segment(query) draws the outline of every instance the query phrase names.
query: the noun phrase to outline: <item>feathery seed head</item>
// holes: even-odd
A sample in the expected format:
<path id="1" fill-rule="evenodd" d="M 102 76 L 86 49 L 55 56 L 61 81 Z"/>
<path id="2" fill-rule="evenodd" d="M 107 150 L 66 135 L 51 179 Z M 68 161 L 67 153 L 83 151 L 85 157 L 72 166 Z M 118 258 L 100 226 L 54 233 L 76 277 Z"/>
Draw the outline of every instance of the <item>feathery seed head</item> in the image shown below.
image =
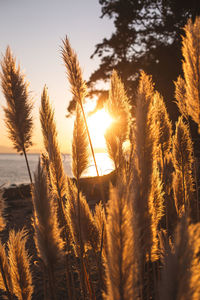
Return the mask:
<path id="1" fill-rule="evenodd" d="M 13 289 L 11 275 L 10 267 L 6 252 L 5 245 L 2 245 L 1 240 L 0 242 L 0 289 L 1 289 L 6 292 L 8 288 L 8 290 L 10 294 L 13 294 Z M 5 279 L 2 277 L 5 276 Z M 6 280 L 6 284 L 5 282 Z M 7 288 L 6 286 L 7 284 Z"/>
<path id="2" fill-rule="evenodd" d="M 183 68 L 186 85 L 186 102 L 188 114 L 190 115 L 197 124 L 200 131 L 200 83 L 199 85 L 200 79 L 200 29 L 199 31 L 200 25 L 200 17 L 197 17 L 194 23 L 194 25 L 190 19 L 185 26 L 184 31 L 185 29 L 185 37 L 183 37 L 182 46 L 182 53 L 184 58 L 183 63 Z"/>
<path id="3" fill-rule="evenodd" d="M 54 208 L 54 201 L 53 196 L 49 188 L 48 176 L 44 168 L 40 164 L 39 160 L 37 172 L 35 174 L 35 180 L 33 189 L 32 194 L 33 203 L 34 207 L 34 221 L 33 225 L 35 230 L 35 241 L 38 253 L 41 258 L 46 266 L 53 266 L 62 259 L 63 255 L 63 242 L 60 236 L 61 232 L 58 225 L 56 212 Z"/>
<path id="4" fill-rule="evenodd" d="M 183 117 L 187 120 L 189 116 L 188 117 L 187 101 L 186 96 L 187 98 L 186 89 L 186 84 L 184 79 L 180 76 L 177 79 L 176 83 L 175 81 L 175 95 L 176 101 L 175 101 L 178 107 L 179 111 Z"/>
<path id="5" fill-rule="evenodd" d="M 194 190 L 193 183 L 194 182 L 192 174 L 193 166 L 193 147 L 188 125 L 183 122 L 183 117 L 179 117 L 178 121 L 176 124 L 176 129 L 175 134 L 173 138 L 173 145 L 172 152 L 173 160 L 175 171 L 173 178 L 173 184 L 174 196 L 178 215 L 181 215 L 185 210 L 190 208 L 190 203 L 193 198 L 193 194 Z"/>
<path id="6" fill-rule="evenodd" d="M 11 276 L 13 288 L 13 290 L 18 299 L 21 300 L 25 299 L 30 300 L 32 296 L 33 291 L 32 280 L 32 275 L 30 269 L 30 257 L 27 251 L 25 246 L 27 239 L 27 233 L 23 228 L 23 230 L 16 232 L 12 229 L 9 234 L 8 247 L 9 262 L 10 264 Z"/>
<path id="7" fill-rule="evenodd" d="M 107 239 L 106 222 L 106 217 L 104 208 L 102 204 L 102 202 L 99 202 L 95 207 L 94 217 L 94 221 L 97 228 L 99 232 L 100 241 L 103 240 L 103 244 L 102 255 L 105 261 L 105 259 L 107 250 Z M 99 251 L 100 249 L 101 244 L 99 242 Z M 103 236 L 102 238 L 102 234 L 103 232 Z"/>
<path id="8" fill-rule="evenodd" d="M 72 149 L 72 167 L 73 173 L 76 179 L 79 179 L 81 175 L 87 167 L 89 162 L 88 138 L 85 126 L 85 123 L 82 116 L 81 108 L 79 103 L 77 103 L 76 106 L 76 118 L 74 124 L 73 138 Z"/>
<path id="9" fill-rule="evenodd" d="M 176 124 L 176 129 L 175 134 L 173 138 L 173 147 L 172 152 L 173 156 L 173 160 L 175 168 L 181 171 L 182 171 L 182 166 L 184 165 L 187 169 L 191 170 L 192 169 L 193 159 L 193 147 L 189 129 L 187 124 L 183 122 L 183 117 L 179 117 L 179 118 Z"/>
<path id="10" fill-rule="evenodd" d="M 200 265 L 198 256 L 199 256 L 198 252 L 200 248 L 200 230 L 199 224 L 189 226 L 189 222 L 185 216 L 181 218 L 181 219 L 176 231 L 174 248 L 170 251 L 166 251 L 164 268 L 162 274 L 162 278 L 160 292 L 160 299 L 164 300 L 181 299 L 185 300 L 189 299 L 198 300 L 200 295 L 199 272 L 199 267 Z"/>
<path id="11" fill-rule="evenodd" d="M 158 127 L 158 143 L 160 144 L 163 154 L 168 154 L 171 148 L 171 147 L 172 125 L 169 119 L 169 117 L 163 99 L 159 93 L 157 91 L 154 95 L 154 101 L 155 119 L 156 124 L 154 125 Z"/>
<path id="12" fill-rule="evenodd" d="M 7 107 L 4 107 L 5 117 L 5 122 L 8 130 L 9 136 L 13 143 L 14 148 L 19 152 L 23 152 L 24 150 L 29 148 L 32 144 L 31 138 L 32 138 L 33 121 L 32 118 L 31 113 L 33 105 L 32 105 L 28 91 L 28 85 L 25 81 L 24 77 L 20 71 L 20 67 L 16 67 L 15 59 L 13 57 L 10 48 L 8 47 L 5 55 L 1 63 L 2 71 L 0 75 L 1 80 L 2 90 L 7 102 Z"/>
<path id="13" fill-rule="evenodd" d="M 79 102 L 79 104 L 82 104 L 87 94 L 86 85 L 85 81 L 82 78 L 82 73 L 78 60 L 77 56 L 75 52 L 71 47 L 68 37 L 66 36 L 64 40 L 63 41 L 63 46 L 61 50 L 62 54 L 62 56 L 66 69 L 67 76 L 71 86 L 71 91 L 74 96 L 75 100 Z"/>
<path id="14" fill-rule="evenodd" d="M 106 130 L 105 136 L 108 152 L 110 157 L 114 162 L 116 169 L 121 169 L 124 161 L 123 144 L 129 136 L 131 121 L 131 107 L 127 96 L 125 90 L 124 86 L 116 71 L 114 70 L 111 77 L 111 85 L 109 93 L 109 97 L 107 103 L 107 107 L 108 111 L 113 118 L 113 122 L 107 131 Z"/>
<path id="15" fill-rule="evenodd" d="M 42 129 L 44 145 L 49 157 L 51 179 L 54 190 L 58 197 L 58 198 L 62 198 L 66 194 L 68 185 L 67 182 L 67 178 L 64 171 L 61 155 L 58 144 L 57 139 L 57 135 L 56 124 L 54 118 L 54 113 L 50 104 L 46 86 L 45 85 L 42 95 L 41 99 L 40 116 L 40 120 Z"/>
<path id="16" fill-rule="evenodd" d="M 85 248 L 90 247 L 95 248 L 93 249 L 98 249 L 100 240 L 99 233 L 98 229 L 96 225 L 88 204 L 85 198 L 81 192 L 79 193 L 80 209 L 80 213 L 81 235 L 82 241 L 83 243 Z M 73 237 L 75 248 L 76 253 L 80 254 L 80 234 L 79 230 L 78 209 L 78 191 L 76 186 L 71 181 L 70 183 L 70 193 L 68 197 L 69 201 L 66 202 L 66 212 L 69 222 L 72 237 Z"/>
<path id="17" fill-rule="evenodd" d="M 131 106 L 130 106 L 128 98 L 126 94 L 124 86 L 116 71 L 114 69 L 111 78 L 111 85 L 109 93 L 109 98 L 107 104 L 107 108 L 114 120 L 114 124 L 113 129 L 115 134 L 120 137 L 120 138 L 123 142 L 127 137 L 129 133 L 129 129 L 131 117 Z"/>
<path id="18" fill-rule="evenodd" d="M 136 279 L 137 275 L 137 270 L 135 261 L 134 250 L 134 242 L 132 226 L 131 224 L 132 216 L 130 208 L 128 206 L 127 200 L 122 187 L 117 188 L 119 189 L 113 188 L 111 189 L 110 200 L 109 199 L 107 222 L 106 231 L 107 229 L 107 248 L 105 265 L 106 269 L 107 294 L 103 296 L 106 299 L 137 299 Z"/>

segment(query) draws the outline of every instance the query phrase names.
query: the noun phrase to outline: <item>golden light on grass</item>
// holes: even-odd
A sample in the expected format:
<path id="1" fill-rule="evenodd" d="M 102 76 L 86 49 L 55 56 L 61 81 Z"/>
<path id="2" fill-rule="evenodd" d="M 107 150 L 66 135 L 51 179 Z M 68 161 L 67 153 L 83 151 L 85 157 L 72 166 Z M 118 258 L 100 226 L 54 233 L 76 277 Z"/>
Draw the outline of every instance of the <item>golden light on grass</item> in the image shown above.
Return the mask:
<path id="1" fill-rule="evenodd" d="M 95 113 L 91 115 L 87 118 L 88 124 L 88 126 L 93 144 L 95 148 L 105 148 L 106 146 L 105 140 L 104 136 L 106 131 L 109 127 L 113 121 L 113 119 L 105 109 L 104 108 L 100 110 L 99 110 Z"/>

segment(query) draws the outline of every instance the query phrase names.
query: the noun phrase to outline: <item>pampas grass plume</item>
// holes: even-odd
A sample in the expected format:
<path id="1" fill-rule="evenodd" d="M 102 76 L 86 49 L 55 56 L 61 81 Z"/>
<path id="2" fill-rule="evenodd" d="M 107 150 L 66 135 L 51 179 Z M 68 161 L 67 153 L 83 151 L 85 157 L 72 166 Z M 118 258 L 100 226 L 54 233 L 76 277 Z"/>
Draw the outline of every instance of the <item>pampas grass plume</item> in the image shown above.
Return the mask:
<path id="1" fill-rule="evenodd" d="M 182 210 L 189 209 L 191 203 L 190 203 L 193 198 L 194 186 L 194 181 L 192 176 L 193 162 L 193 147 L 189 131 L 188 125 L 183 122 L 183 117 L 179 117 L 178 121 L 176 125 L 176 129 L 175 134 L 173 138 L 173 146 L 172 150 L 173 162 L 175 170 L 173 181 L 173 186 L 176 206 L 177 208 L 177 212 L 180 214 Z"/>
<path id="2" fill-rule="evenodd" d="M 114 70 L 113 70 L 111 78 L 111 84 L 109 92 L 109 98 L 106 106 L 110 114 L 113 118 L 115 123 L 115 132 L 116 136 L 122 140 L 122 143 L 128 137 L 131 118 L 131 106 L 130 106 L 128 98 L 126 94 L 124 86 L 116 71 Z"/>
<path id="3" fill-rule="evenodd" d="M 102 251 L 103 258 L 105 258 L 105 255 L 107 251 L 107 239 L 106 222 L 106 216 L 104 208 L 102 202 L 98 202 L 100 203 L 96 204 L 94 214 L 94 221 L 99 232 L 99 248 L 98 250 Z M 103 233 L 103 237 L 102 235 Z M 101 248 L 102 246 L 102 250 Z M 101 244 L 102 243 L 104 244 Z"/>
<path id="4" fill-rule="evenodd" d="M 32 296 L 33 290 L 32 279 L 32 275 L 30 269 L 30 258 L 25 246 L 27 239 L 27 233 L 23 228 L 23 230 L 16 232 L 12 229 L 9 234 L 8 247 L 9 262 L 10 266 L 12 283 L 13 287 L 13 290 L 15 294 L 18 298 L 20 300 L 30 300 Z"/>
<path id="5" fill-rule="evenodd" d="M 108 207 L 107 224 L 106 228 L 107 232 L 107 249 L 105 265 L 106 271 L 106 277 L 107 291 L 105 295 L 104 294 L 104 299 L 114 300 L 123 299 L 137 299 L 137 291 L 135 287 L 134 274 L 136 278 L 137 271 L 135 267 L 134 260 L 134 255 L 133 234 L 131 222 L 132 217 L 123 189 L 112 188 Z"/>
<path id="6" fill-rule="evenodd" d="M 181 220 L 177 228 L 175 238 L 175 243 L 173 248 L 171 251 L 167 251 L 165 259 L 165 263 L 164 268 L 162 274 L 162 279 L 160 287 L 160 299 L 165 300 L 173 300 L 177 299 L 188 300 L 188 299 L 195 300 L 199 299 L 200 294 L 199 273 L 199 258 L 197 258 L 199 254 L 197 254 L 200 248 L 200 237 L 199 224 L 190 226 L 186 217 L 184 216 Z"/>
<path id="7" fill-rule="evenodd" d="M 70 187 L 70 201 L 66 201 L 66 211 L 70 225 L 71 233 L 73 238 L 76 254 L 77 252 L 80 256 L 80 238 L 82 239 L 83 245 L 86 251 L 88 247 L 92 247 L 97 251 L 100 240 L 100 234 L 96 225 L 88 204 L 85 198 L 81 192 L 79 192 L 80 208 L 80 220 L 81 228 L 79 227 L 78 212 L 78 196 L 77 198 L 78 191 L 76 185 L 71 182 Z M 81 236 L 80 233 L 80 229 L 81 231 Z"/>
<path id="8" fill-rule="evenodd" d="M 6 292 L 9 300 L 13 299 L 12 297 L 13 293 L 13 289 L 11 275 L 10 267 L 6 252 L 5 247 L 5 245 L 2 245 L 1 241 L 0 243 L 0 289 L 1 289 Z"/>
<path id="9" fill-rule="evenodd" d="M 183 166 L 184 167 L 189 170 L 193 169 L 192 168 L 193 160 L 193 146 L 192 141 L 190 136 L 190 132 L 187 124 L 185 123 L 184 122 L 182 117 L 179 117 L 178 121 L 176 124 L 176 130 L 175 135 L 173 138 L 173 152 L 172 150 L 173 155 L 174 167 L 180 171 L 182 171 Z"/>
<path id="10" fill-rule="evenodd" d="M 152 125 L 152 108 L 153 94 L 154 92 L 151 77 L 142 72 L 141 75 L 137 98 L 136 113 L 136 125 L 134 133 L 135 147 L 135 158 L 133 174 L 133 181 L 131 186 L 132 192 L 131 191 L 133 209 L 138 223 L 136 227 L 140 232 L 140 241 L 139 241 L 141 249 L 140 253 L 142 262 L 145 258 L 147 253 L 151 253 L 151 249 L 153 241 L 152 230 L 152 214 L 150 211 L 150 206 L 151 204 L 150 199 L 153 176 L 155 145 L 154 122 Z"/>
<path id="11" fill-rule="evenodd" d="M 6 53 L 2 62 L 1 63 L 2 68 L 1 79 L 2 89 L 7 102 L 7 107 L 4 108 L 5 116 L 5 120 L 8 130 L 10 139 L 12 140 L 15 149 L 19 152 L 23 152 L 29 148 L 32 144 L 31 138 L 32 134 L 33 122 L 31 114 L 32 106 L 29 95 L 28 90 L 28 84 L 25 82 L 24 77 L 21 73 L 20 67 L 16 67 L 15 59 L 13 57 L 11 51 L 9 47 L 7 47 Z"/>
<path id="12" fill-rule="evenodd" d="M 158 144 L 160 145 L 162 154 L 163 157 L 168 154 L 171 149 L 171 145 L 172 139 L 171 141 L 172 133 L 172 125 L 169 118 L 165 104 L 163 99 L 161 95 L 157 92 L 155 92 L 154 99 L 155 120 L 155 121 L 158 128 Z"/>
<path id="13" fill-rule="evenodd" d="M 131 119 L 131 109 L 128 98 L 126 94 L 124 86 L 116 71 L 113 70 L 111 78 L 111 84 L 109 92 L 109 98 L 106 104 L 106 107 L 108 111 L 113 118 L 113 122 L 106 132 L 105 135 L 108 153 L 111 159 L 114 161 L 115 167 L 117 169 L 122 167 L 124 158 L 123 157 L 123 144 L 129 136 L 130 127 Z"/>
<path id="14" fill-rule="evenodd" d="M 182 46 L 182 52 L 184 60 L 183 61 L 183 69 L 185 81 L 186 97 L 187 109 L 188 113 L 193 119 L 197 124 L 200 132 L 200 115 L 199 111 L 200 103 L 200 87 L 199 83 L 200 79 L 200 46 L 199 48 L 200 40 L 200 30 L 199 32 L 200 24 L 200 17 L 197 17 L 193 25 L 191 18 L 187 23 L 184 28 L 185 32 L 185 37 L 183 37 Z"/>
<path id="15" fill-rule="evenodd" d="M 70 83 L 71 89 L 71 91 L 74 96 L 76 101 L 78 101 L 81 106 L 87 93 L 86 89 L 86 85 L 83 79 L 82 78 L 82 73 L 78 60 L 77 56 L 75 52 L 71 47 L 68 37 L 66 36 L 64 40 L 63 39 L 62 55 L 66 68 L 67 76 Z"/>
<path id="16" fill-rule="evenodd" d="M 12 142 L 15 149 L 19 152 L 24 154 L 31 183 L 32 183 L 32 178 L 28 161 L 26 153 L 28 149 L 32 144 L 31 138 L 32 140 L 33 120 L 31 114 L 32 109 L 33 105 L 30 100 L 30 97 L 28 91 L 28 85 L 25 81 L 23 76 L 20 70 L 20 65 L 17 69 L 16 64 L 9 47 L 7 47 L 6 53 L 2 62 L 1 61 L 2 73 L 0 74 L 2 89 L 7 103 L 7 107 L 4 107 L 5 117 L 5 122 L 8 130 L 9 136 Z"/>
<path id="17" fill-rule="evenodd" d="M 175 97 L 176 101 L 175 101 L 178 107 L 179 111 L 183 116 L 187 121 L 189 116 L 188 117 L 187 101 L 186 96 L 187 98 L 186 91 L 186 84 L 184 79 L 180 76 L 177 79 L 176 83 L 175 81 Z"/>
<path id="18" fill-rule="evenodd" d="M 54 190 L 57 194 L 58 198 L 62 198 L 66 193 L 68 185 L 66 176 L 63 167 L 62 159 L 57 140 L 57 134 L 56 125 L 54 119 L 54 113 L 50 104 L 46 86 L 45 86 L 41 97 L 40 120 L 42 129 L 44 145 L 49 157 L 50 169 L 51 177 Z"/>
<path id="19" fill-rule="evenodd" d="M 83 172 L 87 168 L 89 160 L 88 142 L 88 138 L 86 130 L 84 121 L 82 117 L 81 108 L 79 103 L 77 103 L 76 106 L 76 118 L 74 124 L 73 138 L 72 149 L 72 170 L 75 178 L 78 180 Z"/>
<path id="20" fill-rule="evenodd" d="M 37 249 L 39 255 L 43 261 L 46 267 L 51 266 L 55 266 L 63 257 L 63 242 L 60 236 L 61 233 L 57 221 L 57 216 L 56 212 L 54 208 L 54 202 L 52 193 L 49 190 L 49 186 L 47 174 L 45 170 L 41 165 L 39 160 L 37 171 L 34 177 L 35 177 L 34 186 L 32 192 L 32 196 L 34 208 L 34 221 L 33 225 L 35 230 L 35 241 Z"/>

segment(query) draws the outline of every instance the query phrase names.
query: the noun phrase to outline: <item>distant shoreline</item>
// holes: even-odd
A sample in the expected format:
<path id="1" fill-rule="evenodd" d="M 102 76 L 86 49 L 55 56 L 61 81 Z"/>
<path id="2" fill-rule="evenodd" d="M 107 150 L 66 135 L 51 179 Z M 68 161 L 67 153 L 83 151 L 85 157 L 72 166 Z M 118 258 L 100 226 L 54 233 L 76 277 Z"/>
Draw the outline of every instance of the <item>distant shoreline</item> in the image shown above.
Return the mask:
<path id="1" fill-rule="evenodd" d="M 4 152 L 0 152 L 0 155 L 22 155 L 20 153 L 12 152 L 7 152 L 9 153 Z M 33 152 L 28 152 L 27 155 L 40 155 L 41 153 L 42 152 L 36 153 L 37 152 L 31 153 Z M 69 153 L 60 153 L 63 155 L 72 155 Z"/>

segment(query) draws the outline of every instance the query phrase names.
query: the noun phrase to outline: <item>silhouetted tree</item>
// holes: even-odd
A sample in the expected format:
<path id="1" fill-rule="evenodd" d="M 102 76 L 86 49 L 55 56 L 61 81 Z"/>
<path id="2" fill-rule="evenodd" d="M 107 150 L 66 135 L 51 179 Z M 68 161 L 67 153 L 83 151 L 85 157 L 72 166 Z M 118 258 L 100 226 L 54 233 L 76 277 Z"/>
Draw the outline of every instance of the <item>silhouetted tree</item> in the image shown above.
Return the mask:
<path id="1" fill-rule="evenodd" d="M 93 92 L 95 91 L 95 84 L 100 80 L 107 80 L 110 76 L 113 69 L 116 69 L 122 80 L 127 90 L 129 96 L 134 104 L 135 93 L 140 71 L 142 68 L 146 73 L 151 74 L 158 90 L 164 96 L 172 119 L 177 112 L 177 108 L 173 102 L 174 94 L 174 81 L 182 71 L 181 66 L 181 35 L 184 35 L 183 29 L 189 17 L 194 21 L 195 17 L 200 14 L 200 2 L 197 0 L 186 1 L 188 0 L 99 0 L 101 7 L 102 13 L 101 17 L 108 17 L 114 21 L 115 31 L 110 38 L 104 38 L 102 42 L 96 45 L 96 48 L 91 57 L 97 55 L 102 59 L 99 67 L 91 76 L 89 82 L 90 87 Z"/>

